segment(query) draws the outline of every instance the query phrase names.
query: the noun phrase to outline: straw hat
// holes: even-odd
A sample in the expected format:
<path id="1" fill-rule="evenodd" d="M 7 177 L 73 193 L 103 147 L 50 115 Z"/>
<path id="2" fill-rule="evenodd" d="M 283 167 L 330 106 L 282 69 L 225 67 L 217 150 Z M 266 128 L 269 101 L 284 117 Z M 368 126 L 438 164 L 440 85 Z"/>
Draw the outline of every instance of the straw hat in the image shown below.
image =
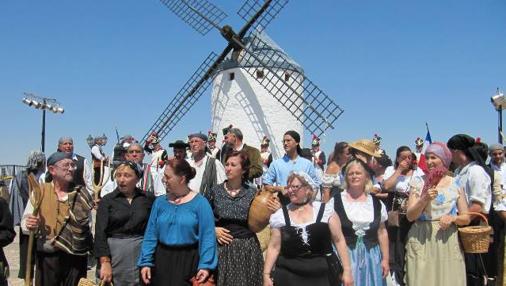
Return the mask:
<path id="1" fill-rule="evenodd" d="M 349 143 L 349 147 L 358 150 L 367 154 L 374 157 L 379 158 L 380 158 L 382 153 L 378 152 L 377 146 L 372 140 L 366 139 L 362 139 L 351 143 Z"/>

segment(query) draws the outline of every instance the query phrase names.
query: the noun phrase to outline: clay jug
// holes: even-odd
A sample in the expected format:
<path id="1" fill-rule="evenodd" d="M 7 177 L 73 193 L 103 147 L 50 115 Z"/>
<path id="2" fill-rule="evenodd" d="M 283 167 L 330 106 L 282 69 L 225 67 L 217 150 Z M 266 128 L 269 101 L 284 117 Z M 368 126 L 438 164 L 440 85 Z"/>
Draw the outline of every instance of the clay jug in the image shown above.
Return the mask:
<path id="1" fill-rule="evenodd" d="M 268 225 L 269 221 L 272 211 L 268 209 L 267 203 L 271 198 L 277 195 L 276 192 L 280 191 L 280 187 L 264 186 L 256 195 L 250 207 L 248 217 L 248 226 L 250 230 L 256 233 L 261 231 Z"/>

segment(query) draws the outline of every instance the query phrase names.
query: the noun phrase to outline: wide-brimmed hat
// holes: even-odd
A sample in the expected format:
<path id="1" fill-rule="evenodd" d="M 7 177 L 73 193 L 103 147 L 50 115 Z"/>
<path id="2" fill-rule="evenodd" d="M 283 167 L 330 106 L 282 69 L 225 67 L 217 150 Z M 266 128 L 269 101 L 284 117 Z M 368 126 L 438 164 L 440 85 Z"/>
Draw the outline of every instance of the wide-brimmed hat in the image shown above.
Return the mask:
<path id="1" fill-rule="evenodd" d="M 377 148 L 377 146 L 372 140 L 366 139 L 362 139 L 348 144 L 349 146 L 350 147 L 357 150 L 374 157 L 379 158 L 381 157 L 381 154 Z"/>

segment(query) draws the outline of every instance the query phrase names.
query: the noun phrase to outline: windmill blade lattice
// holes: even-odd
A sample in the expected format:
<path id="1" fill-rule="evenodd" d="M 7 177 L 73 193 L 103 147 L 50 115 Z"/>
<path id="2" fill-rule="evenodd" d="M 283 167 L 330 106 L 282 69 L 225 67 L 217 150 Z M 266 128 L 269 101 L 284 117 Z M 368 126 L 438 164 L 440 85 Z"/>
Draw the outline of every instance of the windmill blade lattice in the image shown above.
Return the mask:
<path id="1" fill-rule="evenodd" d="M 157 132 L 161 141 L 168 134 L 206 90 L 212 81 L 212 77 L 211 75 L 217 64 L 216 63 L 217 54 L 211 52 L 210 54 L 198 68 L 181 89 L 158 118 L 144 137 L 141 142 L 144 142 L 153 131 Z"/>
<path id="2" fill-rule="evenodd" d="M 227 14 L 213 4 L 205 0 L 159 0 L 181 19 L 188 24 L 195 30 L 202 35 L 207 34 L 212 28 L 217 26 L 221 21 L 227 17 Z"/>
<path id="3" fill-rule="evenodd" d="M 243 51 L 241 61 L 246 63 L 245 70 L 255 79 L 299 121 L 311 133 L 320 136 L 329 128 L 333 128 L 333 124 L 344 111 L 338 105 L 309 79 L 305 75 L 302 79 L 292 78 L 293 79 L 285 78 L 278 74 L 277 69 L 284 70 L 291 69 L 292 63 L 288 62 L 282 52 L 278 51 L 272 50 L 268 44 L 256 35 L 251 38 L 249 45 Z M 257 67 L 262 65 L 267 72 L 260 77 L 257 74 L 257 68 L 248 68 L 247 66 Z M 268 49 L 272 51 L 268 53 L 262 52 L 258 52 L 264 49 Z"/>
<path id="4" fill-rule="evenodd" d="M 268 0 L 264 1 L 254 0 L 246 0 L 237 13 L 244 21 L 249 21 L 262 6 L 266 1 L 270 2 L 268 7 L 262 14 L 255 22 L 249 30 L 250 31 L 255 31 L 260 32 L 264 30 L 269 24 L 279 13 L 285 6 L 288 2 L 288 0 Z"/>

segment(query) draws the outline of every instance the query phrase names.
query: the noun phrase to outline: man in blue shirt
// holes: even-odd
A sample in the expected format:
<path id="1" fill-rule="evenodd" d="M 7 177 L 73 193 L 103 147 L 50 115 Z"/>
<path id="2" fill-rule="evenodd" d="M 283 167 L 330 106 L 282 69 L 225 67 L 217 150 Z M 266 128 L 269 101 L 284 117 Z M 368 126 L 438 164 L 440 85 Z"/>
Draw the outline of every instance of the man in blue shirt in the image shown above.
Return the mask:
<path id="1" fill-rule="evenodd" d="M 283 157 L 272 162 L 269 168 L 263 177 L 263 184 L 267 186 L 286 186 L 289 174 L 293 171 L 302 171 L 306 173 L 319 185 L 321 184 L 321 180 L 316 174 L 315 168 L 312 162 L 300 156 L 302 150 L 300 146 L 300 136 L 296 131 L 290 130 L 285 133 L 283 139 L 283 145 L 286 153 Z"/>

